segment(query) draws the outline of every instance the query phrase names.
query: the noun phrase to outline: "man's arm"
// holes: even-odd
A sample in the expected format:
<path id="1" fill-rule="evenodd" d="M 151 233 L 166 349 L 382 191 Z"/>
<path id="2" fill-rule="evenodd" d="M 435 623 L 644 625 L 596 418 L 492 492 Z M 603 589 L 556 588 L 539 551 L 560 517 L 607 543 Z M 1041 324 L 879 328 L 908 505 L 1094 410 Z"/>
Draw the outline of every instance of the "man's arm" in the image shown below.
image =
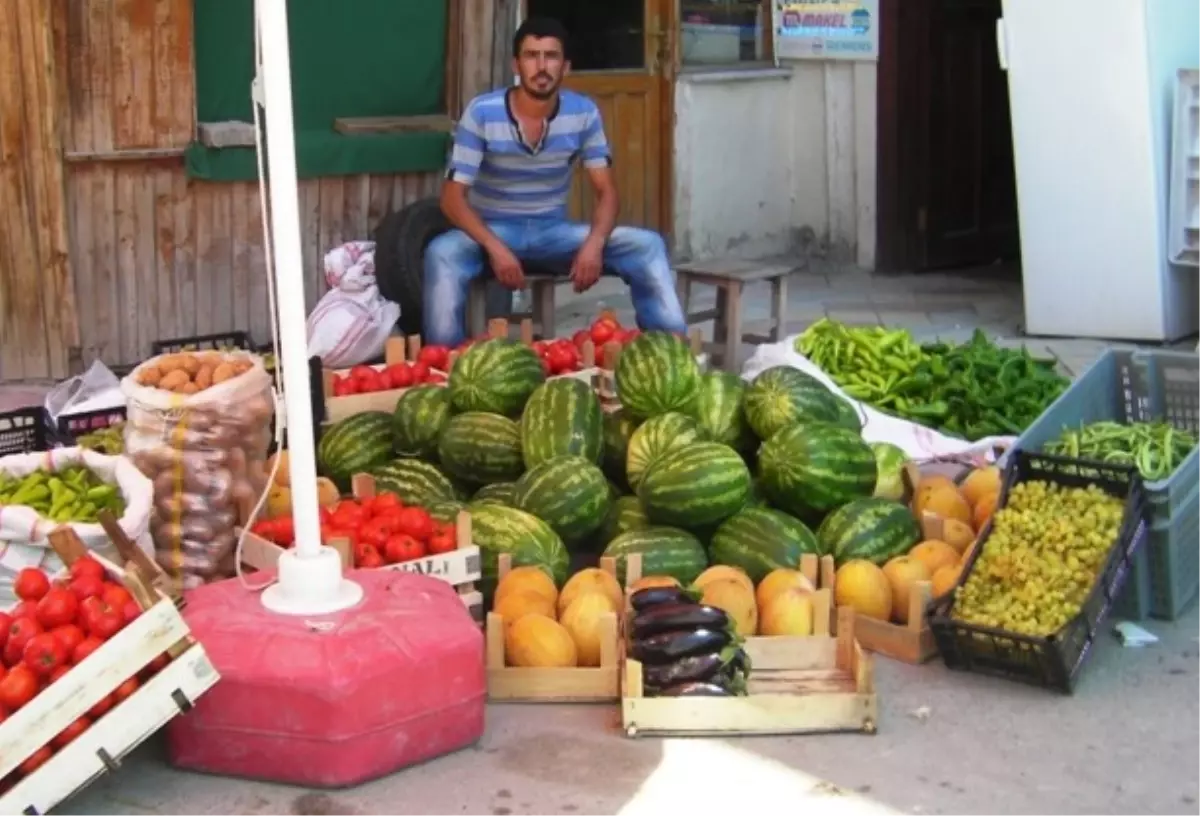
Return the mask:
<path id="1" fill-rule="evenodd" d="M 454 226 L 463 231 L 490 254 L 502 244 L 467 200 L 467 191 L 474 183 L 481 166 L 486 145 L 482 124 L 473 105 L 468 105 L 455 128 L 453 147 L 440 197 L 440 207 L 443 213 Z"/>
<path id="2" fill-rule="evenodd" d="M 594 192 L 595 199 L 589 239 L 603 246 L 615 227 L 619 211 L 619 198 L 612 167 L 611 151 L 604 131 L 599 109 L 593 108 L 583 136 L 582 159 Z"/>

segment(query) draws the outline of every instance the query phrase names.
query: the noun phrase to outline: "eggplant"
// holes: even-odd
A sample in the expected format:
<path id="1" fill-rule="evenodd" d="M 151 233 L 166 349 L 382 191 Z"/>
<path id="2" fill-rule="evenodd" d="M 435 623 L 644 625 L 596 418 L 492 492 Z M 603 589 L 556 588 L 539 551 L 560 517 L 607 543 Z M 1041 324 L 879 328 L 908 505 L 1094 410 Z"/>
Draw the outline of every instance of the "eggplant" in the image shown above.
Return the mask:
<path id="1" fill-rule="evenodd" d="M 662 633 L 631 641 L 631 656 L 646 665 L 661 665 L 671 663 L 681 658 L 708 653 L 721 650 L 735 642 L 735 635 L 727 630 L 713 630 L 701 628 L 689 631 L 678 631 Z"/>
<path id="2" fill-rule="evenodd" d="M 632 622 L 632 635 L 635 639 L 642 638 L 665 632 L 703 628 L 715 630 L 732 629 L 733 625 L 726 612 L 716 607 L 691 603 L 666 603 L 653 606 L 636 615 Z"/>
<path id="3" fill-rule="evenodd" d="M 696 591 L 677 587 L 649 587 L 633 593 L 630 597 L 630 602 L 636 614 L 655 606 L 662 604 L 694 604 L 698 602 L 700 596 Z"/>
<path id="4" fill-rule="evenodd" d="M 719 674 L 727 664 L 724 652 L 718 652 L 682 658 L 674 663 L 644 667 L 643 682 L 648 687 L 660 689 L 684 682 L 704 682 Z"/>
<path id="5" fill-rule="evenodd" d="M 657 696 L 666 697 L 730 697 L 736 695 L 728 690 L 712 683 L 694 682 L 673 685 L 662 690 Z"/>

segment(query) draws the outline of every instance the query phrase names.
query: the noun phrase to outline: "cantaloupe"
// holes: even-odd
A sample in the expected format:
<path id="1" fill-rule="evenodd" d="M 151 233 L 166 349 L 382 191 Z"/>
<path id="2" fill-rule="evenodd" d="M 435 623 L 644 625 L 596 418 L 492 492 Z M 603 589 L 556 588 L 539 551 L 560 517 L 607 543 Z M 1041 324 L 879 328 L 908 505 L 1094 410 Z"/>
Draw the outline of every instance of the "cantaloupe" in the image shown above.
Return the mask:
<path id="1" fill-rule="evenodd" d="M 959 487 L 960 492 L 969 504 L 973 507 L 986 495 L 1000 492 L 1002 484 L 1002 473 L 999 467 L 993 465 L 972 470 L 963 480 Z"/>
<path id="2" fill-rule="evenodd" d="M 510 626 L 506 626 L 505 639 L 506 662 L 508 666 L 530 668 L 568 668 L 578 666 L 578 654 L 575 642 L 566 628 L 551 618 L 537 614 L 529 614 L 521 618 Z"/>
<path id="3" fill-rule="evenodd" d="M 530 614 L 543 615 L 553 620 L 555 616 L 555 610 L 554 601 L 541 592 L 533 589 L 517 589 L 511 590 L 498 600 L 494 602 L 493 611 L 504 619 L 505 626 L 510 627 L 523 617 Z"/>
<path id="4" fill-rule="evenodd" d="M 861 559 L 846 561 L 837 571 L 835 577 L 835 601 L 837 606 L 850 606 L 860 615 L 884 621 L 888 620 L 892 611 L 892 594 L 890 582 L 881 568 L 869 561 Z"/>
<path id="5" fill-rule="evenodd" d="M 939 485 L 927 490 L 923 488 L 918 492 L 917 502 L 914 508 L 919 517 L 925 513 L 930 513 L 943 519 L 953 519 L 966 523 L 970 523 L 972 518 L 972 510 L 970 505 L 958 490 L 952 485 Z"/>
<path id="6" fill-rule="evenodd" d="M 911 596 L 918 581 L 930 581 L 932 574 L 923 562 L 912 556 L 899 556 L 888 561 L 882 569 L 889 582 L 892 593 L 892 604 L 891 617 L 896 623 L 908 623 Z"/>
<path id="7" fill-rule="evenodd" d="M 692 586 L 701 590 L 710 583 L 717 580 L 735 580 L 744 584 L 752 593 L 754 589 L 753 583 L 745 572 L 738 568 L 725 565 L 716 565 L 708 568 L 695 579 Z"/>
<path id="8" fill-rule="evenodd" d="M 569 578 L 558 597 L 557 608 L 560 614 L 580 595 L 592 592 L 600 592 L 608 596 L 612 601 L 615 608 L 621 608 L 624 600 L 624 594 L 616 578 L 611 574 L 602 569 L 593 567 L 584 569 Z"/>
<path id="9" fill-rule="evenodd" d="M 558 591 L 551 576 L 537 566 L 520 566 L 510 569 L 508 573 L 499 580 L 495 594 L 493 605 L 497 604 L 511 592 L 520 591 L 530 591 L 541 595 L 549 601 L 553 611 L 558 598 Z"/>
<path id="10" fill-rule="evenodd" d="M 789 587 L 771 596 L 765 606 L 761 607 L 757 634 L 764 636 L 807 636 L 813 634 L 813 621 L 814 613 L 812 593 L 795 587 Z"/>
<path id="11" fill-rule="evenodd" d="M 724 610 L 734 623 L 736 632 L 744 637 L 753 636 L 757 632 L 758 610 L 754 592 L 739 581 L 731 579 L 720 579 L 711 582 L 704 588 L 701 603 Z"/>
<path id="12" fill-rule="evenodd" d="M 991 518 L 997 508 L 1000 497 L 999 493 L 992 493 L 983 495 L 974 507 L 972 515 L 972 522 L 976 532 L 981 532 Z"/>
<path id="13" fill-rule="evenodd" d="M 957 583 L 961 572 L 961 566 L 957 565 L 947 565 L 942 567 L 932 576 L 931 591 L 933 597 L 937 598 L 943 596 L 952 590 Z"/>
<path id="14" fill-rule="evenodd" d="M 942 524 L 941 539 L 961 554 L 965 552 L 970 545 L 975 539 L 975 532 L 971 525 L 962 522 L 954 519 L 946 519 Z"/>
<path id="15" fill-rule="evenodd" d="M 797 589 L 807 593 L 814 591 L 813 585 L 805 575 L 798 570 L 783 568 L 779 568 L 771 572 L 760 582 L 756 591 L 756 600 L 760 610 L 766 606 L 773 597 L 789 589 Z"/>
<path id="16" fill-rule="evenodd" d="M 680 582 L 672 576 L 644 576 L 633 583 L 629 588 L 630 595 L 642 589 L 658 587 L 680 587 Z"/>
<path id="17" fill-rule="evenodd" d="M 601 665 L 602 646 L 605 633 L 609 631 L 603 626 L 604 616 L 608 613 L 616 614 L 619 608 L 605 592 L 591 591 L 578 595 L 563 612 L 559 621 L 570 634 L 576 645 L 579 666 L 594 667 Z"/>
<path id="18" fill-rule="evenodd" d="M 908 553 L 909 557 L 913 558 L 921 562 L 926 567 L 929 577 L 943 566 L 959 564 L 960 556 L 956 550 L 944 541 L 937 539 L 930 539 L 919 543 Z"/>

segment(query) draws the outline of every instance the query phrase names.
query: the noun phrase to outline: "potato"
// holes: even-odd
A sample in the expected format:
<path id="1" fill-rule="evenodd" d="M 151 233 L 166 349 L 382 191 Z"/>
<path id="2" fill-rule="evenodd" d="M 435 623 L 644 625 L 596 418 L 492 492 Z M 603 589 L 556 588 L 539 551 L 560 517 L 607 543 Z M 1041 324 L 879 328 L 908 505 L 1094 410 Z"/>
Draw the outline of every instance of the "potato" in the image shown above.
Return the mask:
<path id="1" fill-rule="evenodd" d="M 179 358 L 181 368 L 188 373 L 190 377 L 194 377 L 201 367 L 201 364 L 197 357 L 191 354 L 181 354 Z"/>
<path id="2" fill-rule="evenodd" d="M 146 386 L 157 386 L 162 377 L 162 372 L 156 365 L 148 365 L 141 368 L 138 372 L 136 379 L 139 385 Z"/>
<path id="3" fill-rule="evenodd" d="M 162 377 L 157 386 L 162 390 L 174 391 L 184 385 L 190 383 L 190 378 L 186 372 L 178 368 L 174 368 Z"/>
<path id="4" fill-rule="evenodd" d="M 168 354 L 160 357 L 155 361 L 158 368 L 162 371 L 164 375 L 171 372 L 182 369 L 181 355 L 172 354 Z"/>
<path id="5" fill-rule="evenodd" d="M 216 367 L 213 373 L 213 384 L 216 385 L 233 378 L 237 375 L 233 364 L 226 362 Z"/>
<path id="6" fill-rule="evenodd" d="M 214 367 L 206 364 L 201 366 L 196 373 L 194 377 L 194 381 L 200 391 L 205 390 L 211 386 L 212 382 Z"/>
<path id="7" fill-rule="evenodd" d="M 189 381 L 175 389 L 177 393 L 188 395 L 192 395 L 198 393 L 199 389 L 195 383 Z"/>

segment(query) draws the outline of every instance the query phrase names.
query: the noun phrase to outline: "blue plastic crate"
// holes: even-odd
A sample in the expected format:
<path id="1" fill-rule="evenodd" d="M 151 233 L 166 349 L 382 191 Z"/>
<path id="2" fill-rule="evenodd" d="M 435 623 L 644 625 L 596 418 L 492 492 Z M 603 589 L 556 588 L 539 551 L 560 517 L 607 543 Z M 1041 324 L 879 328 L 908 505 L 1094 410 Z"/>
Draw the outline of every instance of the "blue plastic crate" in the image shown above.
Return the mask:
<path id="1" fill-rule="evenodd" d="M 1196 354 L 1153 350 L 1108 350 L 1079 377 L 1018 439 L 1014 449 L 1036 451 L 1060 436 L 1063 430 L 1099 421 L 1134 422 L 1165 421 L 1182 430 L 1200 433 L 1200 358 Z M 1152 534 L 1135 561 L 1126 594 L 1121 600 L 1117 613 L 1128 618 L 1154 617 L 1173 620 L 1192 602 L 1200 588 L 1200 550 L 1197 527 L 1200 475 L 1200 452 L 1194 449 L 1169 478 L 1146 484 L 1147 520 Z"/>

